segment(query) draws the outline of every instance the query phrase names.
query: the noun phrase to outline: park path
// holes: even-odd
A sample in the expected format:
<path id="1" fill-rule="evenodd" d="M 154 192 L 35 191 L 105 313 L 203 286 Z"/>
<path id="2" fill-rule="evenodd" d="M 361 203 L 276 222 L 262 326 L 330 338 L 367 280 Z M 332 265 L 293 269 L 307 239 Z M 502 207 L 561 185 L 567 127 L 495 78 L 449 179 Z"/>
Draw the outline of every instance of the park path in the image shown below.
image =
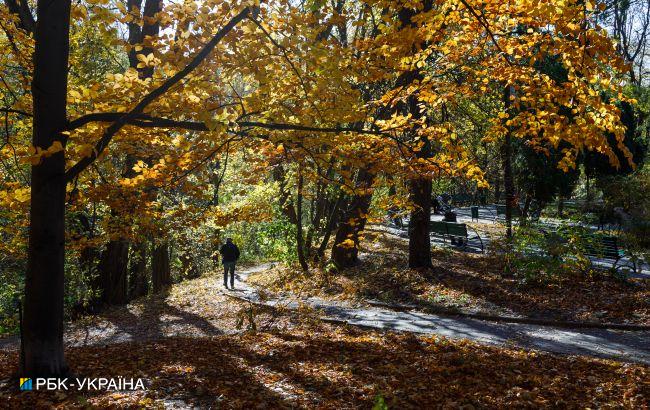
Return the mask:
<path id="1" fill-rule="evenodd" d="M 232 297 L 272 307 L 297 308 L 302 304 L 309 306 L 322 312 L 322 320 L 381 330 L 439 335 L 452 339 L 467 339 L 488 345 L 509 346 L 570 355 L 583 355 L 607 358 L 650 365 L 650 331 L 628 331 L 601 329 L 575 329 L 515 323 L 505 323 L 479 320 L 470 318 L 438 315 L 413 311 L 407 312 L 367 306 L 355 305 L 342 301 L 327 300 L 316 297 L 299 298 L 289 295 L 261 299 L 257 290 L 246 281 L 251 273 L 267 270 L 273 264 L 264 264 L 238 272 L 236 289 L 225 292 Z"/>
<path id="2" fill-rule="evenodd" d="M 103 345 L 142 340 L 156 340 L 174 336 L 206 337 L 237 332 L 234 327 L 238 306 L 225 303 L 228 296 L 264 305 L 294 309 L 303 304 L 319 310 L 323 320 L 380 330 L 438 335 L 453 339 L 467 339 L 483 344 L 531 349 L 561 354 L 594 356 L 650 365 L 650 331 L 628 331 L 605 329 L 574 329 L 528 324 L 487 321 L 465 317 L 441 315 L 412 311 L 399 311 L 313 297 L 299 298 L 293 295 L 284 295 L 261 299 L 257 290 L 248 283 L 247 279 L 250 274 L 268 269 L 273 264 L 264 264 L 239 271 L 235 290 L 224 290 L 221 286 L 220 276 L 206 276 L 190 281 L 195 286 L 185 285 L 185 293 L 192 296 L 192 300 L 185 301 L 181 306 L 171 304 L 163 297 L 149 298 L 141 303 L 113 309 L 90 322 L 70 323 L 66 325 L 66 346 Z M 15 350 L 20 346 L 17 335 L 0 339 L 0 350 Z"/>

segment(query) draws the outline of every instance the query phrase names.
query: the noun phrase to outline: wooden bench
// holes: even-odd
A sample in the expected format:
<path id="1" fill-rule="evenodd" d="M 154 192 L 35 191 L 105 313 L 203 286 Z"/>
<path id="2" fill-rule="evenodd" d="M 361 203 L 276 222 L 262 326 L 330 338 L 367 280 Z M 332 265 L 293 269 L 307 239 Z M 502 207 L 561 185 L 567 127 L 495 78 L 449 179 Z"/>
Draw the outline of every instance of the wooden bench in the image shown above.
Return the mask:
<path id="1" fill-rule="evenodd" d="M 467 194 L 455 194 L 457 195 L 453 195 L 451 199 L 452 203 L 456 206 L 461 206 L 469 204 L 471 204 L 473 199 L 471 195 Z"/>
<path id="2" fill-rule="evenodd" d="M 612 268 L 616 269 L 617 264 L 624 255 L 624 251 L 619 248 L 618 238 L 614 236 L 591 233 L 587 233 L 579 236 L 580 242 L 584 244 L 584 255 L 589 257 L 600 258 L 606 260 L 612 261 Z M 546 235 L 549 245 L 555 242 L 567 242 L 558 232 L 557 228 L 551 228 Z M 552 245 L 548 247 L 552 249 Z"/>
<path id="3" fill-rule="evenodd" d="M 497 204 L 495 205 L 496 209 L 496 214 L 495 221 L 498 220 L 505 220 L 506 210 L 506 205 Z M 519 218 L 521 215 L 520 209 L 518 207 L 514 207 L 512 210 L 512 217 L 515 218 Z"/>
<path id="4" fill-rule="evenodd" d="M 463 223 L 459 223 L 440 221 L 430 221 L 430 233 L 438 236 L 442 236 L 444 241 L 448 239 L 455 245 L 457 240 L 460 240 L 459 246 L 463 248 L 467 248 L 469 238 L 467 225 Z M 481 251 L 484 252 L 484 248 L 482 240 L 478 233 L 474 230 L 476 237 L 472 238 L 473 239 L 478 238 L 481 245 Z"/>
<path id="5" fill-rule="evenodd" d="M 615 269 L 617 264 L 624 255 L 624 251 L 618 247 L 618 238 L 614 236 L 592 234 L 584 237 L 585 245 L 585 255 L 613 261 L 612 264 L 612 268 Z"/>

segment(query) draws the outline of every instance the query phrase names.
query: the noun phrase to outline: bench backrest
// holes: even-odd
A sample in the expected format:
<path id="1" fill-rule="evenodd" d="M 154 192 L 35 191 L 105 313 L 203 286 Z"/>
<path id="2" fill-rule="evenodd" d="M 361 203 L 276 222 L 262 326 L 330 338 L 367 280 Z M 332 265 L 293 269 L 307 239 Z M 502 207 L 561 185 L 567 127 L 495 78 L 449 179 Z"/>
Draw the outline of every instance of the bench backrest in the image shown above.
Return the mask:
<path id="1" fill-rule="evenodd" d="M 620 256 L 618 246 L 617 237 L 611 236 L 591 235 L 585 238 L 587 242 L 585 246 L 585 254 L 592 256 L 601 256 L 610 259 L 618 259 Z"/>
<path id="2" fill-rule="evenodd" d="M 446 235 L 447 233 L 447 222 L 441 221 L 430 221 L 430 226 L 429 224 L 430 232 L 433 233 L 441 235 Z"/>
<path id="3" fill-rule="evenodd" d="M 457 223 L 441 221 L 430 221 L 430 232 L 441 235 L 446 235 L 460 237 L 468 237 L 467 227 L 465 223 Z"/>
<path id="4" fill-rule="evenodd" d="M 457 194 L 452 196 L 452 201 L 457 204 L 470 203 L 472 200 L 472 196 L 468 194 Z"/>
<path id="5" fill-rule="evenodd" d="M 504 215 L 505 217 L 506 211 L 506 205 L 501 205 L 497 204 L 496 207 L 497 216 L 502 215 Z M 515 207 L 512 210 L 512 215 L 516 217 L 520 215 L 520 212 L 519 208 Z"/>
<path id="6" fill-rule="evenodd" d="M 447 222 L 447 234 L 451 236 L 462 237 L 467 237 L 468 235 L 467 228 L 466 224 L 462 223 L 451 223 Z"/>

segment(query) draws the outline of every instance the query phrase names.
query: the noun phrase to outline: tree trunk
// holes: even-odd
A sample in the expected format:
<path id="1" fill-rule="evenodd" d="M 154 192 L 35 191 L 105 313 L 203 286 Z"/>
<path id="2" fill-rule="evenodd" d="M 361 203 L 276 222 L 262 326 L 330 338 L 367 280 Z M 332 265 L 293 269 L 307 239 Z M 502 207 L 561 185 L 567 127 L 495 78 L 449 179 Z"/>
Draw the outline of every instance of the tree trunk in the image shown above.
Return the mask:
<path id="1" fill-rule="evenodd" d="M 304 178 L 301 170 L 299 167 L 298 176 L 297 192 L 296 209 L 296 242 L 298 259 L 300 264 L 303 271 L 308 271 L 308 266 L 305 255 L 304 246 L 304 242 L 302 221 L 303 217 L 302 213 L 303 193 Z"/>
<path id="2" fill-rule="evenodd" d="M 327 195 L 325 183 L 319 181 L 316 190 L 316 195 L 313 201 L 313 213 L 310 225 L 308 229 L 305 241 L 305 248 L 306 258 L 311 258 L 313 251 L 314 236 L 321 230 L 321 224 L 327 201 Z M 314 254 L 314 259 L 318 259 L 318 255 Z"/>
<path id="3" fill-rule="evenodd" d="M 323 237 L 320 245 L 317 251 L 315 258 L 316 260 L 320 260 L 324 257 L 325 251 L 329 242 L 332 233 L 338 221 L 341 205 L 344 200 L 344 195 L 342 192 L 338 197 L 336 202 L 334 203 L 330 212 L 326 227 L 323 233 Z"/>
<path id="4" fill-rule="evenodd" d="M 102 302 L 108 304 L 123 304 L 127 302 L 130 294 L 128 286 L 129 262 L 129 252 L 130 242 L 123 239 L 117 239 L 109 242 L 100 262 L 100 291 Z M 154 36 L 158 35 L 158 24 L 150 24 L 144 23 L 142 27 L 134 20 L 128 24 L 129 32 L 129 44 L 134 45 L 142 42 L 145 35 Z M 160 0 L 146 0 L 143 16 L 145 22 L 154 17 L 160 8 Z M 129 52 L 130 67 L 138 70 L 141 78 L 150 78 L 153 73 L 153 67 L 138 69 L 135 48 Z M 133 167 L 138 159 L 129 153 L 125 161 L 125 167 L 122 175 L 128 178 L 135 177 Z M 146 271 L 139 271 L 141 267 L 135 262 L 135 273 L 145 277 L 132 278 L 131 282 L 137 282 L 137 293 L 145 292 L 147 287 L 143 288 L 143 278 L 146 284 Z M 142 0 L 128 0 L 128 10 L 132 13 L 139 13 L 142 5 Z M 151 52 L 151 48 L 146 48 L 141 51 L 145 55 Z M 120 217 L 114 210 L 111 214 L 112 217 Z"/>
<path id="5" fill-rule="evenodd" d="M 149 289 L 149 284 L 148 284 L 146 267 L 147 263 L 147 248 L 145 242 L 142 242 L 131 245 L 131 251 L 130 286 L 130 297 L 133 298 L 144 296 L 148 293 Z"/>
<path id="6" fill-rule="evenodd" d="M 78 264 L 85 282 L 89 284 L 91 289 L 100 289 L 101 287 L 98 282 L 97 263 L 101 256 L 99 249 L 93 245 L 86 245 L 80 251 L 78 259 Z M 77 228 L 74 232 L 75 227 L 68 227 L 68 232 L 72 231 L 72 237 L 77 240 L 82 238 L 91 239 L 95 236 L 92 224 L 89 217 L 82 212 L 76 213 Z M 78 312 L 89 313 L 95 312 L 98 308 L 99 302 L 98 298 L 92 297 L 86 306 L 81 301 L 74 307 Z"/>
<path id="7" fill-rule="evenodd" d="M 344 214 L 338 228 L 332 250 L 332 260 L 339 269 L 347 268 L 355 265 L 358 261 L 359 234 L 364 229 L 372 197 L 371 187 L 375 176 L 362 168 L 358 173 L 356 186 L 361 192 L 355 195 L 350 202 L 348 208 Z"/>
<path id="8" fill-rule="evenodd" d="M 273 170 L 273 177 L 275 181 L 279 182 L 280 195 L 279 200 L 279 204 L 282 212 L 292 224 L 296 225 L 296 249 L 299 262 L 304 271 L 309 270 L 304 251 L 304 238 L 302 230 L 302 212 L 303 192 L 304 178 L 301 169 L 298 170 L 298 190 L 296 198 L 296 206 L 294 207 L 289 190 L 286 185 L 285 172 L 283 167 L 280 165 Z"/>
<path id="9" fill-rule="evenodd" d="M 418 176 L 409 181 L 410 198 L 415 207 L 411 214 L 408 231 L 409 235 L 409 268 L 427 268 L 432 266 L 429 227 L 431 208 L 432 180 L 428 178 Z M 405 114 L 410 114 L 414 120 L 422 119 L 425 115 L 417 95 L 413 94 L 405 102 L 397 106 Z M 432 153 L 431 142 L 425 137 L 417 135 L 419 125 L 415 125 L 410 131 L 412 143 L 421 142 L 423 147 L 415 154 L 419 158 L 430 158 Z M 422 80 L 423 75 L 420 69 L 416 68 L 403 74 L 397 82 L 398 86 L 406 87 L 415 82 Z M 414 27 L 413 18 L 416 12 L 413 8 L 405 7 L 397 14 L 404 27 Z M 423 1 L 423 11 L 431 10 L 433 1 Z M 443 103 L 442 108 L 442 118 L 443 122 L 448 120 L 447 110 Z"/>
<path id="10" fill-rule="evenodd" d="M 166 242 L 155 247 L 152 256 L 152 285 L 154 293 L 158 293 L 172 283 L 171 278 L 169 250 L 169 244 Z"/>
<path id="11" fill-rule="evenodd" d="M 503 146 L 503 163 L 504 185 L 506 200 L 505 218 L 506 222 L 506 236 L 508 239 L 512 238 L 512 224 L 513 208 L 516 206 L 515 201 L 514 185 L 512 169 L 512 157 L 511 134 L 510 130 L 508 129 L 505 136 Z M 504 105 L 508 111 L 510 107 L 510 97 L 512 94 L 511 86 L 507 85 L 504 92 Z"/>
<path id="12" fill-rule="evenodd" d="M 497 170 L 495 178 L 494 189 L 495 187 L 494 196 L 494 203 L 498 204 L 500 202 L 501 196 L 501 183 L 500 172 Z"/>
<path id="13" fill-rule="evenodd" d="M 25 278 L 24 311 L 20 370 L 21 376 L 42 377 L 65 375 L 69 370 L 64 357 L 63 332 L 64 270 L 65 256 L 65 207 L 66 191 L 64 150 L 43 158 L 40 164 L 32 165 L 31 180 L 31 199 L 27 272 Z M 66 128 L 66 104 L 69 46 L 70 0 L 57 0 L 47 1 L 39 0 L 37 4 L 37 23 L 34 34 L 35 44 L 32 87 L 33 109 L 33 146 L 46 150 L 56 142 L 64 144 L 65 138 L 61 132 Z"/>
<path id="14" fill-rule="evenodd" d="M 107 245 L 102 255 L 99 265 L 99 269 L 101 289 L 101 301 L 106 304 L 113 305 L 125 304 L 128 300 L 127 273 L 128 275 L 128 263 L 129 242 L 124 240 L 111 240 Z"/>
<path id="15" fill-rule="evenodd" d="M 432 180 L 425 177 L 415 177 L 409 181 L 409 198 L 414 207 L 411 213 L 408 229 L 409 241 L 409 268 L 432 268 L 431 255 L 430 232 L 429 228 L 431 213 Z M 418 153 L 418 158 L 429 158 L 431 155 L 431 147 L 430 143 L 426 138 L 422 138 L 423 146 Z M 418 109 L 414 101 L 411 103 L 410 112 L 417 116 L 414 111 Z"/>
<path id="16" fill-rule="evenodd" d="M 272 175 L 273 179 L 279 183 L 279 202 L 280 208 L 282 212 L 292 224 L 297 225 L 297 216 L 291 198 L 290 192 L 286 185 L 285 174 L 284 168 L 280 165 L 274 168 Z"/>
<path id="17" fill-rule="evenodd" d="M 415 207 L 411 213 L 408 229 L 409 237 L 409 268 L 427 268 L 432 267 L 431 256 L 431 250 L 429 226 L 431 211 L 431 204 L 432 184 L 431 180 L 423 178 L 419 178 L 409 181 L 410 195 L 410 200 Z"/>
<path id="18" fill-rule="evenodd" d="M 525 200 L 524 205 L 521 211 L 521 216 L 522 220 L 526 220 L 529 216 L 530 208 L 533 198 L 533 193 L 529 191 L 526 195 L 526 199 Z"/>

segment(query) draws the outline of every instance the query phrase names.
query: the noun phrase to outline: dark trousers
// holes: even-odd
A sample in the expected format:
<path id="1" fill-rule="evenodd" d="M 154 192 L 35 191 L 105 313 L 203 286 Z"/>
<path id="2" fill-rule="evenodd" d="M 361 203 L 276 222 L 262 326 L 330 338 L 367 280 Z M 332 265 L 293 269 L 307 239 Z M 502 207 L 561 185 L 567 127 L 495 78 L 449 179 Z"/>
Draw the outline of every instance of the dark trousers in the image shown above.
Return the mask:
<path id="1" fill-rule="evenodd" d="M 228 273 L 230 273 L 230 284 L 232 288 L 234 285 L 234 281 L 235 263 L 237 263 L 233 261 L 231 262 L 223 262 L 224 274 L 224 285 L 227 285 L 228 279 Z"/>

